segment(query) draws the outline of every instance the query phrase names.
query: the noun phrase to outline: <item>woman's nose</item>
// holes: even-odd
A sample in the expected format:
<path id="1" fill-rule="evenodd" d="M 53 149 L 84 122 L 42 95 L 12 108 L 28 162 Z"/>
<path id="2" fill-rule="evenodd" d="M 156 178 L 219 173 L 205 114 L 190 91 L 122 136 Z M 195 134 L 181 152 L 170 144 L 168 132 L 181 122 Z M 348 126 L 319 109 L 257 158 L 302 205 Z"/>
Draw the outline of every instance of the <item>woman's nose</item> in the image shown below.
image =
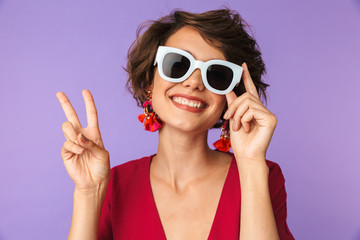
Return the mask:
<path id="1" fill-rule="evenodd" d="M 200 69 L 196 69 L 186 80 L 182 82 L 182 85 L 185 87 L 190 87 L 195 90 L 196 89 L 203 91 L 205 87 L 202 80 L 202 77 Z"/>

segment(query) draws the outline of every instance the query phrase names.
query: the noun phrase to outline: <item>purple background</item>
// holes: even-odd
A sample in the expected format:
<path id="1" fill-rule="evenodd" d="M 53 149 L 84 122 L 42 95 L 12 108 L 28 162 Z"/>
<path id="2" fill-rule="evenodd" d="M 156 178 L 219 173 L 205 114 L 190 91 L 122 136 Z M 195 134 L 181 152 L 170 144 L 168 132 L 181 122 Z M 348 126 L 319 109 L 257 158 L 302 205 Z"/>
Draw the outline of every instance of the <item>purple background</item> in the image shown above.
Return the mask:
<path id="1" fill-rule="evenodd" d="M 143 21 L 157 18 L 176 8 L 198 12 L 218 8 L 225 4 L 238 11 L 253 27 L 254 34 L 262 50 L 268 73 L 265 80 L 270 84 L 268 108 L 277 115 L 279 122 L 268 153 L 268 159 L 279 162 L 285 176 L 288 196 L 288 224 L 296 239 L 360 239 L 360 156 L 360 112 L 359 108 L 360 70 L 358 58 L 360 54 L 360 2 L 353 0 L 314 0 L 292 1 L 284 0 L 230 1 L 188 0 L 176 1 L 154 0 L 129 1 L 49 0 L 0 0 L 0 131 L 1 135 L 0 150 L 1 163 L 0 172 L 0 239 L 66 239 L 71 222 L 73 185 L 63 165 L 59 150 L 65 140 L 60 125 L 67 120 L 55 95 L 57 91 L 64 91 L 73 103 L 82 124 L 86 127 L 85 108 L 81 94 L 82 89 L 91 89 L 98 109 L 100 126 L 105 146 L 110 153 L 112 166 L 156 152 L 157 134 L 144 132 L 136 116 L 142 112 L 124 87 L 126 76 L 121 67 L 125 65 L 127 50 L 134 39 L 137 26 Z M 212 130 L 209 139 L 210 144 L 219 137 L 219 130 Z"/>

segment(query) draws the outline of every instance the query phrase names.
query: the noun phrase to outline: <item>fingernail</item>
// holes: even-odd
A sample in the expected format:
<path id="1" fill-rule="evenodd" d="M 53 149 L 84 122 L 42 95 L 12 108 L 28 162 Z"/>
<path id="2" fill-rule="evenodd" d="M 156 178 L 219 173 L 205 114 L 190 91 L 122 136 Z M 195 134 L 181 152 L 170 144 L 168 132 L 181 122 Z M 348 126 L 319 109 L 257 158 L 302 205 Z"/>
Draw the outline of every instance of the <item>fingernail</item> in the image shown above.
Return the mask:
<path id="1" fill-rule="evenodd" d="M 83 142 L 84 141 L 86 144 L 88 141 L 88 140 L 82 133 L 80 136 Z"/>
<path id="2" fill-rule="evenodd" d="M 236 131 L 238 126 L 238 123 L 235 121 L 233 124 L 233 131 Z"/>
<path id="3" fill-rule="evenodd" d="M 82 153 L 84 149 L 82 148 L 78 148 L 76 151 L 77 154 L 81 154 Z"/>
<path id="4" fill-rule="evenodd" d="M 224 119 L 228 119 L 229 115 L 229 112 L 226 112 L 224 115 Z"/>

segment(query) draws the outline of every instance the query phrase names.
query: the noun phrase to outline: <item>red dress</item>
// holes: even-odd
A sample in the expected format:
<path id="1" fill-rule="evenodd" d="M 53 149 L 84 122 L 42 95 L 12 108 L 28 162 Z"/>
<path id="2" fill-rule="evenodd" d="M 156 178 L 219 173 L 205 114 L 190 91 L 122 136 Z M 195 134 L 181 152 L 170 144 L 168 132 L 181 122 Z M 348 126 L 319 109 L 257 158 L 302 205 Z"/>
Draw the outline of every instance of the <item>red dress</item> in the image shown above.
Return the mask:
<path id="1" fill-rule="evenodd" d="M 111 179 L 107 191 L 100 219 L 99 234 L 99 240 L 105 240 L 115 239 L 118 240 L 162 240 L 166 238 L 157 210 L 151 189 L 149 172 L 152 156 L 148 156 L 140 159 L 131 161 L 115 167 L 111 169 Z M 233 157 L 223 188 L 211 229 L 208 239 L 213 240 L 232 240 L 239 239 L 240 207 L 240 201 L 241 197 L 239 176 L 236 162 L 234 156 Z M 281 240 L 294 239 L 288 228 L 286 221 L 287 213 L 286 202 L 285 180 L 278 164 L 270 161 L 266 160 L 269 170 L 269 186 L 271 199 L 279 235 Z"/>

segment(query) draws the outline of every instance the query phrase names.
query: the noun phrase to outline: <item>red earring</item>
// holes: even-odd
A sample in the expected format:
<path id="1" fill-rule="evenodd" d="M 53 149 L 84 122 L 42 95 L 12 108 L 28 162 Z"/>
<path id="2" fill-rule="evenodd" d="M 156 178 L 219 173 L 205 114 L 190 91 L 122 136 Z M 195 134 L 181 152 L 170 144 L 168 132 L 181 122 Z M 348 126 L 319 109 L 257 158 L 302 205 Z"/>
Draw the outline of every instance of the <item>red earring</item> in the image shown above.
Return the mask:
<path id="1" fill-rule="evenodd" d="M 144 110 L 144 114 L 140 114 L 138 117 L 139 121 L 142 123 L 144 123 L 144 129 L 148 131 L 154 132 L 161 128 L 162 124 L 162 122 L 155 112 L 153 111 L 152 102 L 152 95 L 150 91 L 148 91 L 147 99 L 143 104 Z"/>
<path id="2" fill-rule="evenodd" d="M 221 134 L 220 139 L 213 143 L 213 146 L 220 151 L 227 152 L 229 152 L 231 147 L 230 136 L 230 132 L 228 128 L 228 121 L 225 121 L 221 128 Z"/>

